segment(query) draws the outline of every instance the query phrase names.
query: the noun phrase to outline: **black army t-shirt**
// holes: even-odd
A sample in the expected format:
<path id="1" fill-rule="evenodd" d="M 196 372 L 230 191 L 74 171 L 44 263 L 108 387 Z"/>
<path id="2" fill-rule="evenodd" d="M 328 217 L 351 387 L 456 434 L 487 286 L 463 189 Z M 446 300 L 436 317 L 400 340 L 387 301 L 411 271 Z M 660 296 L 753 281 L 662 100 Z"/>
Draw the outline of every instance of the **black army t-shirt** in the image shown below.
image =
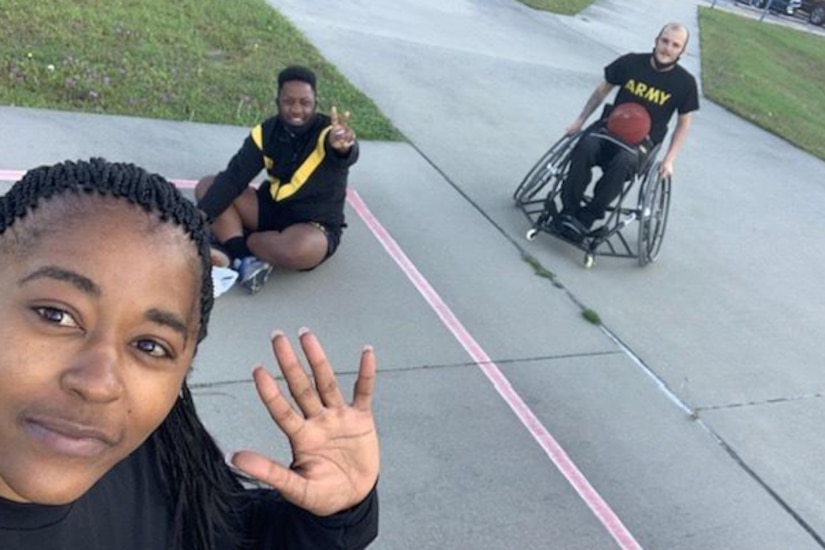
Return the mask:
<path id="1" fill-rule="evenodd" d="M 699 109 L 698 91 L 694 77 L 678 64 L 665 71 L 656 71 L 651 62 L 652 53 L 635 53 L 622 56 L 605 67 L 605 79 L 608 83 L 618 86 L 619 90 L 614 101 L 614 105 L 630 102 L 639 103 L 647 109 L 651 117 L 651 128 L 650 137 L 654 143 L 661 143 L 667 132 L 667 125 L 673 113 L 685 114 Z"/>

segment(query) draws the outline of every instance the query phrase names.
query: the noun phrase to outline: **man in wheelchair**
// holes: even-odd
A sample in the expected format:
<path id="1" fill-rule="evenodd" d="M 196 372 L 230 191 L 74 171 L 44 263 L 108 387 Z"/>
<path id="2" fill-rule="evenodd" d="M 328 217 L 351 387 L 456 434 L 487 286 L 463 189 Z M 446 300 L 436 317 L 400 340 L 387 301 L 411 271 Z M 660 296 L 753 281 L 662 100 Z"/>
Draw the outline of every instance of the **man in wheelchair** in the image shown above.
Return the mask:
<path id="1" fill-rule="evenodd" d="M 580 114 L 566 130 L 568 136 L 580 131 L 591 114 L 600 106 L 615 87 L 620 87 L 613 102 L 615 110 L 624 104 L 633 103 L 643 106 L 649 116 L 649 135 L 640 143 L 630 143 L 619 134 L 609 131 L 607 120 L 603 118 L 602 124 L 595 124 L 583 134 L 571 153 L 569 171 L 561 189 L 562 211 L 552 219 L 558 230 L 573 240 L 580 240 L 604 228 L 591 229 L 597 220 L 603 219 L 609 206 L 622 191 L 625 182 L 634 177 L 645 154 L 662 142 L 667 132 L 667 125 L 674 112 L 678 112 L 676 126 L 659 170 L 663 177 L 672 176 L 674 160 L 685 141 L 691 122 L 691 113 L 699 108 L 698 93 L 695 78 L 677 62 L 687 46 L 689 35 L 685 26 L 678 23 L 667 23 L 659 33 L 652 53 L 630 53 L 618 58 L 604 68 L 604 78 L 591 95 Z M 584 200 L 586 190 L 591 180 L 593 166 L 600 166 L 602 174 L 589 201 Z M 639 128 L 630 124 L 631 134 Z"/>

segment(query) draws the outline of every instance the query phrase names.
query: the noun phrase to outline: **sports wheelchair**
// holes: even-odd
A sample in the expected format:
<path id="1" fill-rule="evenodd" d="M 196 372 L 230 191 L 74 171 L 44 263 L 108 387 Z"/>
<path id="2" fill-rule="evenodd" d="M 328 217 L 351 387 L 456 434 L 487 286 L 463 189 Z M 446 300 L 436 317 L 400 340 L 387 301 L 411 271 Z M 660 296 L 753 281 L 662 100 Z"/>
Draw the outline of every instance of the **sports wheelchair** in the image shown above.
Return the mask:
<path id="1" fill-rule="evenodd" d="M 640 151 L 639 168 L 633 178 L 626 181 L 620 194 L 609 206 L 603 222 L 596 222 L 596 229 L 579 238 L 572 237 L 555 223 L 554 219 L 561 211 L 561 190 L 568 173 L 572 151 L 583 135 L 590 133 L 600 138 L 609 140 L 622 147 L 634 149 L 608 134 L 602 123 L 598 122 L 575 134 L 562 137 L 545 153 L 526 175 L 513 194 L 514 201 L 532 223 L 532 227 L 527 231 L 526 238 L 532 242 L 542 230 L 585 251 L 583 262 L 586 269 L 592 267 L 597 256 L 636 258 L 641 266 L 653 262 L 659 254 L 666 229 L 671 193 L 671 178 L 660 176 L 657 156 L 660 145 L 653 146 L 647 151 Z M 629 234 L 632 222 L 639 222 L 635 238 Z M 585 193 L 584 204 L 592 200 L 592 194 Z M 639 188 L 634 197 L 633 188 Z"/>

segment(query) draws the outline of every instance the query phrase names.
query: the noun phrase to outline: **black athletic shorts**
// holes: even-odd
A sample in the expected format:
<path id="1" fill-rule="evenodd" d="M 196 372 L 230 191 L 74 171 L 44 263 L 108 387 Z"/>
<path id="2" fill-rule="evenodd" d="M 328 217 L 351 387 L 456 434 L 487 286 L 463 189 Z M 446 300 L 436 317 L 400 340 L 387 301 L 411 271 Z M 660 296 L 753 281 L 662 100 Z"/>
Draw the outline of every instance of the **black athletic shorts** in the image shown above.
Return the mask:
<path id="1" fill-rule="evenodd" d="M 292 218 L 272 200 L 267 186 L 262 186 L 257 190 L 258 206 L 258 231 L 282 231 L 288 227 L 297 223 L 309 223 L 323 232 L 327 240 L 327 253 L 323 259 L 318 265 L 333 255 L 339 246 L 343 227 L 326 225 L 317 221 Z"/>

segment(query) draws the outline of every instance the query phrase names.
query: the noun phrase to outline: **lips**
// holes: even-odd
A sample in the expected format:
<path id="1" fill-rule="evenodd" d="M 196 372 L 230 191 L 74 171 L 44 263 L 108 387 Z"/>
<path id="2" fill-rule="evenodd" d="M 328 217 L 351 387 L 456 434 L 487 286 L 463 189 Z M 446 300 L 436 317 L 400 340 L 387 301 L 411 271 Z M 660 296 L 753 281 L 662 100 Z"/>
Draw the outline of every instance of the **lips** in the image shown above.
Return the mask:
<path id="1" fill-rule="evenodd" d="M 94 458 L 101 455 L 117 443 L 117 439 L 106 431 L 96 426 L 81 423 L 58 417 L 36 417 L 25 418 L 22 423 L 24 432 L 37 444 L 44 447 L 51 452 L 69 457 L 86 458 Z"/>

